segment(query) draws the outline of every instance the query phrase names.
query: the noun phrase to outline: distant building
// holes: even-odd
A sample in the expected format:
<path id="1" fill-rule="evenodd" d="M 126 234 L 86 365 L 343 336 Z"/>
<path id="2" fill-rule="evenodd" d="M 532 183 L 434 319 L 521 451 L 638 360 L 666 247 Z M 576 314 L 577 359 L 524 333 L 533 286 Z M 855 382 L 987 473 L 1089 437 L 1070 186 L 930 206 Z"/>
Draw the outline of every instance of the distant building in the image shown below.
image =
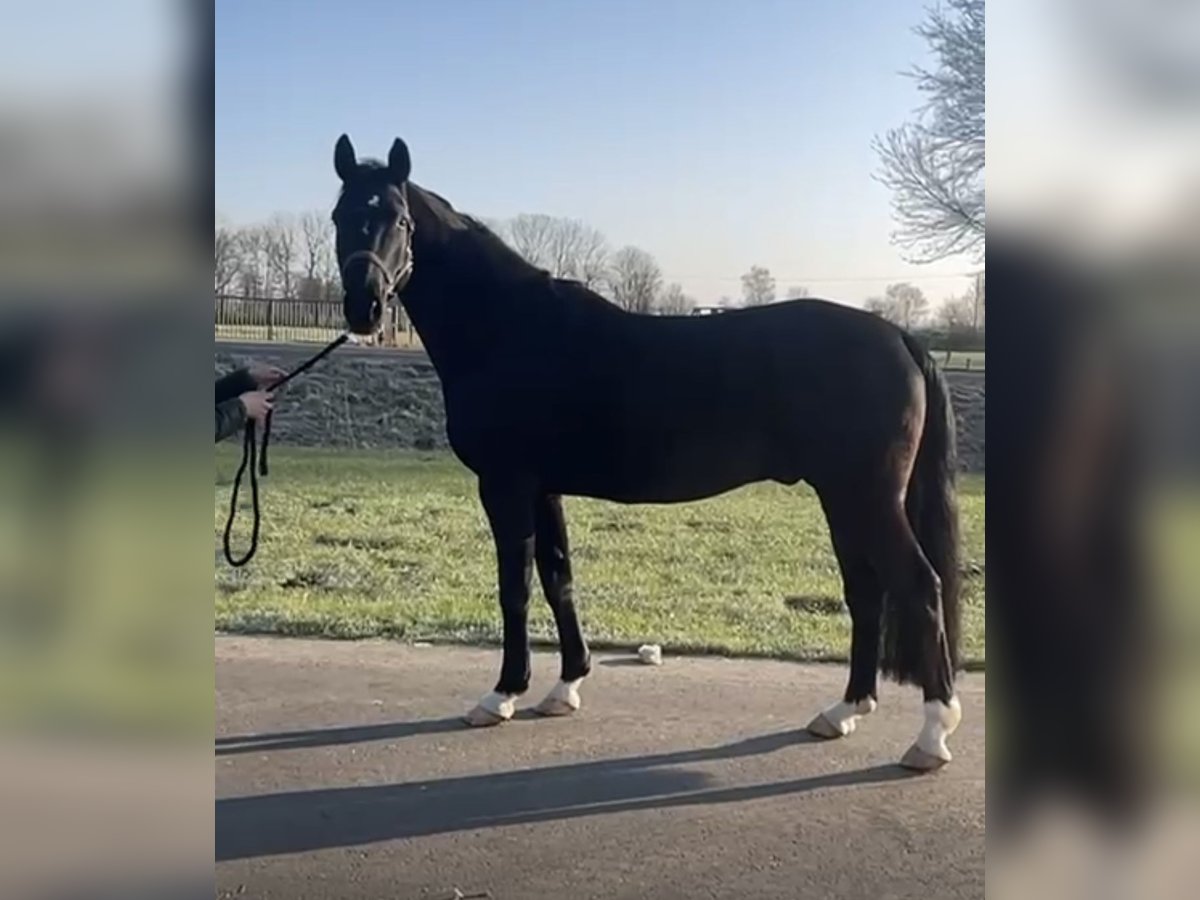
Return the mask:
<path id="1" fill-rule="evenodd" d="M 691 310 L 690 314 L 694 316 L 709 315 L 723 313 L 727 311 L 727 307 L 719 306 L 699 306 Z"/>

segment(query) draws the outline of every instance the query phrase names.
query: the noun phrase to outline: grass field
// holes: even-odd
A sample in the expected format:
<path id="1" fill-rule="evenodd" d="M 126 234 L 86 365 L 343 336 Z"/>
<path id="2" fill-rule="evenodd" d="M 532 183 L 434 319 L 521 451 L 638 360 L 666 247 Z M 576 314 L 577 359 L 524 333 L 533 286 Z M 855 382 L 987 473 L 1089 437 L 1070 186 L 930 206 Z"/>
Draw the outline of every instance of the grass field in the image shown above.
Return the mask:
<path id="1" fill-rule="evenodd" d="M 273 449 L 271 476 L 262 485 L 263 524 L 259 553 L 251 565 L 237 571 L 224 563 L 220 542 L 240 448 L 222 444 L 217 453 L 216 540 L 216 625 L 226 631 L 340 637 L 388 636 L 410 640 L 493 643 L 501 637 L 492 543 L 470 474 L 450 456 Z M 667 651 L 710 652 L 801 659 L 845 659 L 849 648 L 849 618 L 841 601 L 840 580 L 819 505 L 812 490 L 761 483 L 705 502 L 672 506 L 627 506 L 574 498 L 566 499 L 580 612 L 586 634 L 595 647 L 662 643 Z M 964 658 L 977 665 L 984 660 L 984 495 L 982 478 L 966 477 L 961 484 L 964 542 Z M 553 623 L 539 591 L 531 613 L 531 631 L 541 642 L 554 639 Z M 241 514 L 236 548 L 244 547 L 250 521 L 249 508 Z"/>

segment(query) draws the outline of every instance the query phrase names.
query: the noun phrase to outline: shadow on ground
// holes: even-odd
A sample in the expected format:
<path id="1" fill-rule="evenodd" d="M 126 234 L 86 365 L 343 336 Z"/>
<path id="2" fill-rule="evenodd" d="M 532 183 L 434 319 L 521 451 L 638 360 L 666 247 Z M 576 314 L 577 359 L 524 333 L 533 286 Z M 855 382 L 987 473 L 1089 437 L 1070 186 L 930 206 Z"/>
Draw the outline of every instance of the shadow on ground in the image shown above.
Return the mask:
<path id="1" fill-rule="evenodd" d="M 420 782 L 303 791 L 221 799 L 216 802 L 216 859 L 222 861 L 309 851 L 505 825 L 537 823 L 611 813 L 740 802 L 822 789 L 895 781 L 914 776 L 893 764 L 772 783 L 714 788 L 711 774 L 678 767 L 770 753 L 818 740 L 795 730 L 755 737 L 715 747 Z M 465 728 L 457 718 L 219 739 L 217 752 L 243 752 L 232 747 L 263 750 L 316 747 L 438 733 Z"/>
<path id="2" fill-rule="evenodd" d="M 216 739 L 216 756 L 280 750 L 303 749 L 387 740 L 394 740 L 423 735 L 428 735 L 467 730 L 462 717 L 449 717 L 441 719 L 386 723 L 368 725 L 220 737 Z M 521 719 L 533 716 L 532 711 L 520 710 L 514 718 Z"/>

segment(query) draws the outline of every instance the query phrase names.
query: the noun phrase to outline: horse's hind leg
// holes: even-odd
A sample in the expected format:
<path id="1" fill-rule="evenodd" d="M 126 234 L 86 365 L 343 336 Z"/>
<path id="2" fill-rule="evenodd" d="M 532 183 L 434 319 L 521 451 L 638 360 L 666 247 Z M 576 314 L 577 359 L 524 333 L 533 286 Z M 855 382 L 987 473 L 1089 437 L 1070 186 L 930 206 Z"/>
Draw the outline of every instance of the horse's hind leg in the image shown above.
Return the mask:
<path id="1" fill-rule="evenodd" d="M 540 714 L 552 716 L 567 715 L 576 711 L 580 705 L 578 685 L 590 671 L 590 655 L 579 624 L 573 598 L 573 583 L 566 524 L 560 497 L 552 495 L 538 497 L 535 509 L 535 559 L 544 594 L 554 616 L 560 644 L 561 677 L 559 682 L 535 709 Z"/>
<path id="2" fill-rule="evenodd" d="M 823 495 L 822 504 L 829 524 L 831 539 L 842 577 L 845 598 L 852 617 L 852 633 L 849 680 L 843 698 L 820 713 L 809 724 L 806 730 L 817 736 L 830 739 L 846 736 L 854 731 L 860 717 L 874 711 L 877 704 L 877 685 L 883 592 L 880 582 L 871 564 L 867 549 L 866 535 L 862 533 L 862 523 L 856 523 L 849 508 L 840 505 Z"/>
<path id="3" fill-rule="evenodd" d="M 884 618 L 883 669 L 899 682 L 919 684 L 924 694 L 924 724 L 916 740 L 900 761 L 903 766 L 924 771 L 938 768 L 953 759 L 945 741 L 961 722 L 961 708 L 954 692 L 954 675 L 943 619 L 940 579 L 922 550 L 913 532 L 901 501 L 894 501 L 881 512 L 874 559 L 886 587 Z"/>

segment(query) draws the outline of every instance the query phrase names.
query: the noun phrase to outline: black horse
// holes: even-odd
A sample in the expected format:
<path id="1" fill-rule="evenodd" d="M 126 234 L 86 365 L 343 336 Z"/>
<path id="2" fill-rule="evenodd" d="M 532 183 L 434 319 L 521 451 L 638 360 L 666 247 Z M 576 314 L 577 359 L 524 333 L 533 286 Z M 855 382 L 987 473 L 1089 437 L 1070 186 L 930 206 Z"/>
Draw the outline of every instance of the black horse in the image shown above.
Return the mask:
<path id="1" fill-rule="evenodd" d="M 478 476 L 480 497 L 495 538 L 504 633 L 503 658 L 497 686 L 466 716 L 471 725 L 492 725 L 508 719 L 531 677 L 527 614 L 534 565 L 561 639 L 561 681 L 536 709 L 547 715 L 565 715 L 579 708 L 578 684 L 590 671 L 590 655 L 577 619 L 562 495 L 588 496 L 626 503 L 690 502 L 762 480 L 813 485 L 825 511 L 853 622 L 849 683 L 843 699 L 816 716 L 807 728 L 822 737 L 844 736 L 876 706 L 877 671 L 924 689 L 926 722 L 902 762 L 911 768 L 934 769 L 951 759 L 945 740 L 962 717 L 954 691 L 958 621 L 958 532 L 953 415 L 945 382 L 931 358 L 909 335 L 873 314 L 811 298 L 705 318 L 629 314 L 580 284 L 532 267 L 484 226 L 410 180 L 409 149 L 397 138 L 385 163 L 359 160 L 345 135 L 336 144 L 334 165 L 343 187 L 333 215 L 348 327 L 363 335 L 378 329 L 385 301 L 398 294 L 441 379 L 449 442 L 456 456 Z"/>

